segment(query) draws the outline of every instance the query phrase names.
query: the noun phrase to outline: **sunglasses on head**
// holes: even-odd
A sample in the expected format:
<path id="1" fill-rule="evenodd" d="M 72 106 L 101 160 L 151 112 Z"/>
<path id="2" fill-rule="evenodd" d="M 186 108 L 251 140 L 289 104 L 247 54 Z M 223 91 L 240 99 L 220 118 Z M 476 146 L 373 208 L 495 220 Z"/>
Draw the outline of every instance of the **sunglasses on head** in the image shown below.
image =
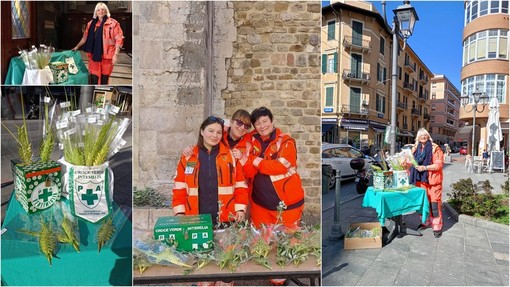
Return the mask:
<path id="1" fill-rule="evenodd" d="M 218 123 L 222 125 L 224 124 L 224 120 L 221 118 L 220 118 L 213 116 L 209 116 L 207 119 L 207 121 L 214 122 Z"/>
<path id="2" fill-rule="evenodd" d="M 249 130 L 251 128 L 251 124 L 244 123 L 242 120 L 237 119 L 233 120 L 235 121 L 236 125 L 240 127 L 244 126 L 244 128 L 245 130 Z"/>

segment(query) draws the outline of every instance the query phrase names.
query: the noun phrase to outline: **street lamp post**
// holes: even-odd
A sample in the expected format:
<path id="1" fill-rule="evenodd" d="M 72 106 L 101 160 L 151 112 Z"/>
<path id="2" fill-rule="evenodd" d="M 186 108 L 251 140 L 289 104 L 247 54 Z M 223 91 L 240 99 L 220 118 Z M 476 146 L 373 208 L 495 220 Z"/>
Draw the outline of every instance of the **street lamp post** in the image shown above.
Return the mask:
<path id="1" fill-rule="evenodd" d="M 467 113 L 471 112 L 472 109 L 473 112 L 472 131 L 471 152 L 471 156 L 475 156 L 475 152 L 474 154 L 475 148 L 475 129 L 476 113 L 482 113 L 484 110 L 487 103 L 488 97 L 482 92 L 478 90 L 475 90 L 472 94 L 473 102 L 471 110 L 468 111 L 467 106 L 470 102 L 471 97 L 467 96 L 465 96 L 461 97 L 462 105 L 464 109 Z M 478 104 L 481 100 L 482 107 L 482 111 L 478 111 Z"/>
<path id="2" fill-rule="evenodd" d="M 390 141 L 390 154 L 395 155 L 396 127 L 397 83 L 397 71 L 398 49 L 400 48 L 397 35 L 404 39 L 404 48 L 408 38 L 412 35 L 415 23 L 419 19 L 414 7 L 410 6 L 410 1 L 403 1 L 404 5 L 400 5 L 395 9 L 393 11 L 395 15 L 393 19 L 393 27 L 392 31 L 393 37 L 392 64 L 392 75 L 391 98 L 392 101 L 391 106 Z M 385 7 L 387 1 L 382 1 L 382 6 L 386 25 L 387 25 Z"/>

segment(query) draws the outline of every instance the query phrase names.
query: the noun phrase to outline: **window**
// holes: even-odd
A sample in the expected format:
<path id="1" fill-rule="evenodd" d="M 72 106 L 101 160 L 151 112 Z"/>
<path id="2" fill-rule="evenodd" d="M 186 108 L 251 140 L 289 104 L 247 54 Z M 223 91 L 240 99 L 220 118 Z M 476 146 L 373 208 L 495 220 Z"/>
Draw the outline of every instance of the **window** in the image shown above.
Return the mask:
<path id="1" fill-rule="evenodd" d="M 24 1 L 16 0 L 11 2 L 11 15 L 12 35 L 12 39 L 21 39 L 30 38 L 30 1 Z"/>
<path id="2" fill-rule="evenodd" d="M 376 95 L 376 111 L 384 114 L 385 112 L 385 97 L 381 95 L 377 94 Z"/>
<path id="3" fill-rule="evenodd" d="M 402 80 L 402 69 L 399 65 L 398 67 L 398 79 L 401 80 Z"/>
<path id="4" fill-rule="evenodd" d="M 382 36 L 380 39 L 380 54 L 384 55 L 384 50 L 385 40 Z"/>
<path id="5" fill-rule="evenodd" d="M 336 52 L 329 54 L 323 54 L 322 57 L 322 72 L 323 74 L 328 73 L 337 73 L 338 61 L 338 54 L 339 53 Z"/>
<path id="6" fill-rule="evenodd" d="M 491 30 L 481 31 L 468 37 L 468 38 L 463 44 L 463 66 L 473 62 L 488 59 L 508 59 L 508 30 L 498 29 L 493 29 Z"/>
<path id="7" fill-rule="evenodd" d="M 326 39 L 330 40 L 334 40 L 335 38 L 335 33 L 336 23 L 335 21 L 331 21 L 327 23 L 328 30 L 327 32 L 328 38 Z"/>
<path id="8" fill-rule="evenodd" d="M 335 87 L 326 87 L 325 107 L 331 107 L 333 106 L 334 88 Z"/>
<path id="9" fill-rule="evenodd" d="M 479 17 L 485 16 L 491 14 L 496 14 L 501 13 L 505 14 L 508 13 L 508 0 L 473 0 L 469 1 L 466 1 L 467 3 L 465 10 L 465 24 L 469 23 Z"/>
<path id="10" fill-rule="evenodd" d="M 462 96 L 470 96 L 470 103 L 472 103 L 472 93 L 477 89 L 484 92 L 489 98 L 496 97 L 500 103 L 506 103 L 506 84 L 505 79 L 506 75 L 502 74 L 486 74 L 482 75 L 479 75 L 472 77 L 467 78 L 462 81 L 461 86 Z"/>

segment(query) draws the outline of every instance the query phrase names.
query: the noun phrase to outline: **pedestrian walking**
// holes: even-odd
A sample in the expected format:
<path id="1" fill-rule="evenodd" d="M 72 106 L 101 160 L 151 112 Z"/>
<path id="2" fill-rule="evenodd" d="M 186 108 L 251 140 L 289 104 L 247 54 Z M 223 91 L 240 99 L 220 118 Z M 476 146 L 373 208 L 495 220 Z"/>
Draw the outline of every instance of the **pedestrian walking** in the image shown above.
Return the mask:
<path id="1" fill-rule="evenodd" d="M 427 191 L 427 194 L 430 205 L 430 215 L 425 225 L 420 224 L 420 230 L 432 226 L 435 238 L 441 237 L 443 224 L 442 211 L 443 172 L 442 171 L 444 160 L 443 153 L 439 145 L 435 144 L 426 129 L 421 128 L 418 132 L 412 151 L 415 159 L 418 164 L 416 167 L 412 166 L 410 176 L 410 183 L 423 188 Z"/>

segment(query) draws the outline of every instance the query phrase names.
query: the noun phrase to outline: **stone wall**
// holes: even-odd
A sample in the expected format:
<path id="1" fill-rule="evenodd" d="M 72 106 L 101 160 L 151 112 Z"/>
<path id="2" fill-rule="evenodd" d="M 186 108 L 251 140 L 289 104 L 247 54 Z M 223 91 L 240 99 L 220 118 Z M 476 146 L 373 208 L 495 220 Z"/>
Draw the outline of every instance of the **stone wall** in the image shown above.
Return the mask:
<path id="1" fill-rule="evenodd" d="M 143 2 L 134 1 L 133 6 L 133 31 L 135 51 L 133 62 L 133 161 L 134 185 L 140 188 L 150 186 L 170 197 L 176 165 L 183 148 L 196 143 L 200 121 L 210 114 L 229 118 L 236 109 L 244 108 L 250 111 L 259 106 L 265 106 L 271 109 L 275 115 L 276 125 L 296 139 L 298 150 L 298 171 L 302 178 L 306 193 L 306 212 L 320 218 L 320 157 L 320 2 L 227 2 L 223 1 Z"/>
<path id="2" fill-rule="evenodd" d="M 292 136 L 296 141 L 298 152 L 298 172 L 301 176 L 306 194 L 305 213 L 320 214 L 321 159 L 320 154 L 321 135 L 320 126 L 320 38 L 321 6 L 320 2 L 237 2 L 233 2 L 235 26 L 237 30 L 237 36 L 233 46 L 233 53 L 228 70 L 228 87 L 221 92 L 225 102 L 225 112 L 228 117 L 239 108 L 244 108 L 251 112 L 255 108 L 262 106 L 269 108 L 275 116 L 275 125 Z"/>

